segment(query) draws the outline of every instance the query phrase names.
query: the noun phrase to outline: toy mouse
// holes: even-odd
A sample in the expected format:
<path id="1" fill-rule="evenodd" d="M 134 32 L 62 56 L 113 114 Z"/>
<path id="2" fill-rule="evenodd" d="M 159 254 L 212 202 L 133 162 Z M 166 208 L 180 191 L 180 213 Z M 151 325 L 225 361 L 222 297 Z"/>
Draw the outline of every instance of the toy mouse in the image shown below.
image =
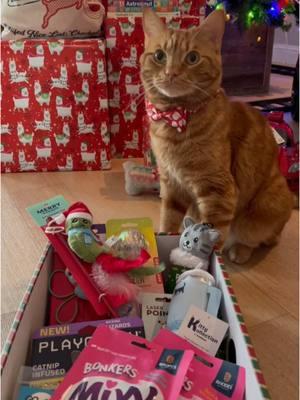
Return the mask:
<path id="1" fill-rule="evenodd" d="M 184 230 L 180 238 L 179 247 L 172 250 L 170 256 L 170 260 L 173 264 L 182 266 L 191 269 L 198 268 L 206 270 L 208 269 L 209 259 L 212 252 L 221 235 L 219 231 L 213 229 L 212 225 L 208 224 L 195 223 L 191 217 L 186 216 L 183 222 Z"/>

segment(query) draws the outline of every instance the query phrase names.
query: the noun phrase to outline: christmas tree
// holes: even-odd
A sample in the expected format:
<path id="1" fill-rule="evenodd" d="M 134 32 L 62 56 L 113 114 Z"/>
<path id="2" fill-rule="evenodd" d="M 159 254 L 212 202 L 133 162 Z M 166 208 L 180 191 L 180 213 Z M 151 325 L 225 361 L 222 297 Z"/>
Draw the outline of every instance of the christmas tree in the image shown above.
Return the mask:
<path id="1" fill-rule="evenodd" d="M 291 15 L 295 14 L 297 19 L 298 9 L 298 0 L 220 0 L 208 0 L 207 3 L 210 7 L 219 9 L 223 7 L 226 12 L 228 20 L 232 20 L 233 22 L 237 22 L 244 28 L 248 28 L 255 24 L 267 24 L 276 27 L 280 27 L 285 30 L 287 30 L 291 27 L 292 21 Z"/>

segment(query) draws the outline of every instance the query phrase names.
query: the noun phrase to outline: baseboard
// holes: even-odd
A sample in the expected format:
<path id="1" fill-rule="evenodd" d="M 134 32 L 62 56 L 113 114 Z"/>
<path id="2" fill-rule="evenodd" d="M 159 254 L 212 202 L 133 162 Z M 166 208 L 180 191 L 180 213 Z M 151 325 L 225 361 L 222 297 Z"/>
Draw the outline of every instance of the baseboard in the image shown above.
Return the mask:
<path id="1" fill-rule="evenodd" d="M 297 46 L 278 44 L 275 43 L 273 48 L 273 52 L 272 63 L 278 65 L 285 65 L 293 67 L 295 67 L 299 53 L 298 47 Z"/>

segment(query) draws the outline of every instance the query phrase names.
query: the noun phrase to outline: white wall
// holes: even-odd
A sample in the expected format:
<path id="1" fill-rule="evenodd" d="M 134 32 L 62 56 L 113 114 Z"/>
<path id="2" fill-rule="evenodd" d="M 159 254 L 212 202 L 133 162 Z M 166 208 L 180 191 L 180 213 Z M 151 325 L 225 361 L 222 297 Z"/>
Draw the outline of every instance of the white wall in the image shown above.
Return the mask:
<path id="1" fill-rule="evenodd" d="M 299 53 L 299 25 L 298 27 L 295 22 L 291 28 L 288 32 L 284 32 L 281 28 L 275 28 L 275 34 L 273 52 L 273 56 L 272 60 L 273 64 L 282 65 L 286 65 L 294 67 L 296 64 Z"/>

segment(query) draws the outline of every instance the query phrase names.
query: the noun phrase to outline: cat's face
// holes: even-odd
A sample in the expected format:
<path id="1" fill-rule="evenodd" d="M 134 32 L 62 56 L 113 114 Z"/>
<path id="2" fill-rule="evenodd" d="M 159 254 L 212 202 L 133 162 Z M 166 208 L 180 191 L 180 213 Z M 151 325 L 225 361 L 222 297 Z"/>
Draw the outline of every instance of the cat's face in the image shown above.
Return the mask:
<path id="1" fill-rule="evenodd" d="M 174 98 L 179 98 L 192 95 L 198 98 L 207 98 L 219 88 L 221 81 L 221 57 L 220 52 L 225 23 L 225 19 L 223 11 L 215 11 L 197 28 L 189 30 L 176 30 L 168 29 L 154 12 L 150 9 L 146 9 L 143 18 L 143 23 L 145 35 L 145 50 L 140 60 L 141 66 L 141 75 L 147 96 L 158 100 Z"/>

